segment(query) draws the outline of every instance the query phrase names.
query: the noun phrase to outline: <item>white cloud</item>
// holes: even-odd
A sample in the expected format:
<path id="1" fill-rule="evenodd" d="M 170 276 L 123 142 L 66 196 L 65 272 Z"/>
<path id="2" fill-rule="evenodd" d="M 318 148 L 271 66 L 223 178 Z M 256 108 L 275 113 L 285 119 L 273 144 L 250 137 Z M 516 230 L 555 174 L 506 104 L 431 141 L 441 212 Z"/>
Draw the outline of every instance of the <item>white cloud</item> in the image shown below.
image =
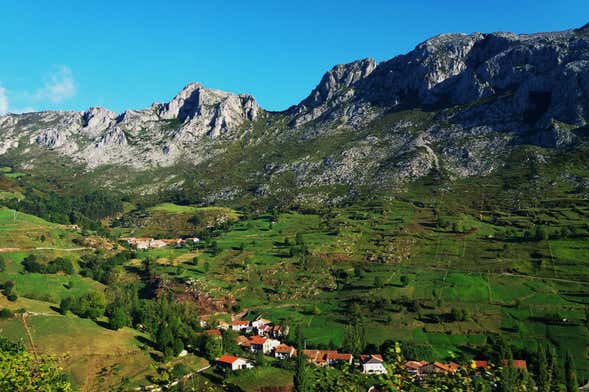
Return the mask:
<path id="1" fill-rule="evenodd" d="M 0 115 L 5 114 L 8 112 L 9 108 L 9 101 L 6 93 L 6 89 L 4 88 L 0 85 Z"/>
<path id="2" fill-rule="evenodd" d="M 54 71 L 46 77 L 43 87 L 37 90 L 34 95 L 37 100 L 44 100 L 54 103 L 58 103 L 75 96 L 77 88 L 71 69 L 66 66 L 55 67 Z"/>

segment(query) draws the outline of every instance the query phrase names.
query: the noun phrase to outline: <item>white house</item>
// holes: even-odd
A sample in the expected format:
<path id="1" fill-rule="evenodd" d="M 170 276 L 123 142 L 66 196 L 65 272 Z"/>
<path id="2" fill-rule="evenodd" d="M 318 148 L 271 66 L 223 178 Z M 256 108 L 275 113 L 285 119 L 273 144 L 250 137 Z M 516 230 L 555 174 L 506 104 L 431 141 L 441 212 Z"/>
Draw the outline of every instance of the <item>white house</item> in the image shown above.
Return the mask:
<path id="1" fill-rule="evenodd" d="M 228 354 L 225 354 L 216 360 L 217 365 L 222 368 L 233 371 L 242 369 L 253 368 L 253 366 L 251 362 L 245 359 Z"/>
<path id="2" fill-rule="evenodd" d="M 258 335 L 250 336 L 248 343 L 251 351 L 255 353 L 261 352 L 264 354 L 270 354 L 274 349 L 276 347 L 280 345 L 280 342 L 277 340 L 265 338 Z"/>
<path id="3" fill-rule="evenodd" d="M 387 371 L 383 364 L 383 360 L 381 355 L 377 354 L 371 354 L 367 355 L 360 355 L 360 363 L 362 367 L 362 372 L 365 374 L 386 374 Z"/>
<path id="4" fill-rule="evenodd" d="M 292 358 L 295 354 L 296 350 L 291 346 L 284 344 L 280 344 L 274 348 L 274 354 L 275 358 L 282 359 L 287 359 Z"/>
<path id="5" fill-rule="evenodd" d="M 241 332 L 250 329 L 250 325 L 249 321 L 241 320 L 233 320 L 231 326 L 234 331 L 236 331 Z"/>

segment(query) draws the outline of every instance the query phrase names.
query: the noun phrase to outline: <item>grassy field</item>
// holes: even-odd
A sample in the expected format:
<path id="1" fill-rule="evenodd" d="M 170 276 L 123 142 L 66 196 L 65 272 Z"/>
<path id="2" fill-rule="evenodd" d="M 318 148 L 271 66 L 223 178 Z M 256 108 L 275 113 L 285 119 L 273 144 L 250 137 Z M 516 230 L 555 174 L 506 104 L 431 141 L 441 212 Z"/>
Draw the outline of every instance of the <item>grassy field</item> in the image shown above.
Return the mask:
<path id="1" fill-rule="evenodd" d="M 349 302 L 359 302 L 366 320 L 367 340 L 375 345 L 391 339 L 430 347 L 436 359 L 450 359 L 468 347 L 484 346 L 488 334 L 501 334 L 508 337 L 519 347 L 532 347 L 547 340 L 573 353 L 581 376 L 589 376 L 587 358 L 589 334 L 585 326 L 585 310 L 589 293 L 589 270 L 585 267 L 588 231 L 582 224 L 581 215 L 588 211 L 585 205 L 543 208 L 541 212 L 562 217 L 550 227 L 577 226 L 575 238 L 522 241 L 526 227 L 533 227 L 540 213 L 514 217 L 504 214 L 501 221 L 491 215 L 463 209 L 456 212 L 448 211 L 434 195 L 418 203 L 414 193 L 375 205 L 358 205 L 321 214 L 288 213 L 277 216 L 260 216 L 235 222 L 228 231 L 215 238 L 219 251 L 215 255 L 207 249 L 189 252 L 178 248 L 145 252 L 159 258 L 158 272 L 181 281 L 190 278 L 200 281 L 213 297 L 233 297 L 241 309 L 249 309 L 273 320 L 304 325 L 308 343 L 314 345 L 341 344 L 347 321 L 345 315 Z M 304 268 L 298 256 L 292 257 L 289 251 L 297 239 L 297 233 L 311 252 Z M 465 309 L 469 317 L 463 321 L 446 320 L 453 308 Z M 546 320 L 555 315 L 568 320 L 565 324 Z M 437 216 L 442 216 L 448 223 L 440 227 Z M 334 275 L 335 270 L 344 271 L 345 279 Z M 415 302 L 421 306 L 419 312 L 412 309 Z M 407 277 L 408 284 L 401 283 L 401 276 Z M 380 287 L 375 286 L 376 279 L 381 281 Z M 314 306 L 320 310 L 318 314 L 313 313 Z"/>
<path id="2" fill-rule="evenodd" d="M 228 384 L 236 386 L 245 392 L 255 392 L 259 391 L 261 387 L 272 387 L 292 385 L 293 372 L 273 367 L 263 367 L 237 372 L 229 376 L 226 381 Z"/>
<path id="3" fill-rule="evenodd" d="M 0 248 L 22 248 L 27 249 L 39 247 L 58 248 L 77 248 L 71 241 L 75 238 L 79 237 L 79 234 L 72 230 L 68 230 L 65 226 L 49 222 L 35 216 L 15 211 L 4 207 L 0 207 Z"/>
<path id="4" fill-rule="evenodd" d="M 199 207 L 183 205 L 179 205 L 171 203 L 161 203 L 143 210 L 132 210 L 123 216 L 123 218 L 113 222 L 114 232 L 122 236 L 154 236 L 161 237 L 194 236 L 205 228 L 214 226 L 224 222 L 232 222 L 239 219 L 239 215 L 235 210 L 224 207 Z"/>
<path id="5" fill-rule="evenodd" d="M 34 348 L 26 334 L 22 319 L 0 320 L 0 330 L 3 335 L 13 339 L 22 339 L 33 352 L 55 355 L 63 367 L 68 370 L 77 391 L 110 391 L 121 385 L 121 380 L 125 380 L 125 388 L 132 388 L 151 384 L 150 378 L 156 374 L 157 365 L 152 356 L 152 349 L 144 343 L 149 338 L 134 329 L 126 328 L 116 331 L 109 330 L 91 320 L 55 314 L 39 316 L 28 316 L 26 321 L 29 328 Z M 207 361 L 192 354 L 186 357 L 175 359 L 171 364 L 183 363 L 195 369 L 206 366 Z"/>
<path id="6" fill-rule="evenodd" d="M 180 300 L 194 303 L 196 313 L 224 315 L 249 310 L 248 318 L 257 314 L 291 326 L 303 324 L 307 344 L 312 347 L 341 346 L 352 304 L 358 304 L 367 332 L 367 343 L 378 345 L 390 339 L 426 349 L 430 360 L 445 360 L 468 355 L 486 345 L 489 335 L 503 335 L 521 352 L 548 342 L 573 354 L 580 378 L 589 379 L 589 334 L 586 310 L 589 305 L 589 201 L 556 173 L 533 174 L 519 168 L 507 168 L 501 176 L 450 181 L 430 177 L 417 182 L 400 193 L 366 197 L 330 208 L 297 208 L 271 213 L 216 207 L 198 207 L 163 203 L 144 209 L 127 202 L 123 215 L 109 221 L 113 234 L 171 237 L 199 235 L 206 227 L 212 236 L 193 248 L 163 248 L 137 252 L 137 259 L 155 258 L 154 274 L 167 282 Z M 40 351 L 59 353 L 71 345 L 73 361 L 65 362 L 79 386 L 111 385 L 127 376 L 132 386 L 146 382 L 154 370 L 150 352 L 137 339 L 137 330 L 108 331 L 94 322 L 57 315 L 51 307 L 67 296 L 105 287 L 81 276 L 25 274 L 19 262 L 33 251 L 47 260 L 61 255 L 76 260 L 84 251 L 66 252 L 77 234 L 61 226 L 22 214 L 0 208 L 0 247 L 18 247 L 24 250 L 3 253 L 7 269 L 0 274 L 0 280 L 13 279 L 19 298 L 13 303 L 0 296 L 0 305 L 44 314 L 30 318 L 33 337 Z M 233 375 L 226 381 L 248 391 L 270 379 L 273 386 L 290 383 L 291 373 L 271 367 Z M 1 322 L 2 333 L 16 337 L 25 337 L 18 319 Z M 137 272 L 140 261 L 136 259 L 125 265 L 127 276 L 142 279 Z M 197 299 L 186 294 L 187 282 L 197 283 L 201 294 Z M 65 334 L 87 342 L 89 348 L 77 347 Z M 103 347 L 95 338 L 112 342 L 111 347 Z M 460 320 L 452 318 L 457 309 L 465 314 Z M 59 250 L 32 250 L 39 247 L 53 247 Z M 84 373 L 85 368 L 98 370 Z"/>

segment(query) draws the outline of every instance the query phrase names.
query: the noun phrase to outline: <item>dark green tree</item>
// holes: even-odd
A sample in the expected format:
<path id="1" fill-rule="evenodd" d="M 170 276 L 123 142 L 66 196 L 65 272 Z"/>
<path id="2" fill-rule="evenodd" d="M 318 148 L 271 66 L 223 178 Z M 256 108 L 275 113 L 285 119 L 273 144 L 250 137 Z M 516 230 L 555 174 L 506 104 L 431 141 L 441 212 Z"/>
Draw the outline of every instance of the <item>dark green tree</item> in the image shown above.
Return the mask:
<path id="1" fill-rule="evenodd" d="M 304 347 L 303 343 L 304 339 L 302 327 L 298 326 L 296 331 L 297 341 L 296 345 L 297 353 L 296 361 L 294 378 L 293 379 L 295 392 L 311 392 L 313 388 L 311 377 L 311 369 L 309 368 L 306 356 L 303 353 Z"/>
<path id="2" fill-rule="evenodd" d="M 384 283 L 383 279 L 379 276 L 376 276 L 374 279 L 374 286 L 377 288 L 382 288 L 384 287 Z"/>
<path id="3" fill-rule="evenodd" d="M 109 327 L 114 330 L 117 330 L 126 326 L 129 324 L 129 318 L 124 306 L 120 305 L 114 305 L 111 311 L 111 314 L 109 318 Z"/>
<path id="4" fill-rule="evenodd" d="M 551 384 L 551 374 L 545 348 L 544 345 L 540 345 L 538 355 L 538 363 L 537 386 L 539 392 L 550 392 Z"/>
<path id="5" fill-rule="evenodd" d="M 569 392 L 578 392 L 578 382 L 576 370 L 574 360 L 572 354 L 568 351 L 567 351 L 564 364 L 565 375 L 566 391 Z"/>

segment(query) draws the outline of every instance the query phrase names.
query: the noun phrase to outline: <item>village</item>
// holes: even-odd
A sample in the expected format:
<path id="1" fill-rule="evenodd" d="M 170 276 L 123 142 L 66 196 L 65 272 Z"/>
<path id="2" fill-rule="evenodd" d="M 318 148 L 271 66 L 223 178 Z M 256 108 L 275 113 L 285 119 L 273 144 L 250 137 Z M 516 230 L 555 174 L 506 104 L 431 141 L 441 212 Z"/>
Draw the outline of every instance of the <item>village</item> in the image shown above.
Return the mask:
<path id="1" fill-rule="evenodd" d="M 200 239 L 195 237 L 187 238 L 159 239 L 154 238 L 150 237 L 124 237 L 119 239 L 128 244 L 132 248 L 139 250 L 155 249 L 164 247 L 169 246 L 182 247 L 187 244 L 195 244 L 201 241 Z"/>
<path id="2" fill-rule="evenodd" d="M 289 332 L 289 328 L 276 324 L 259 316 L 254 321 L 235 319 L 230 323 L 223 321 L 216 321 L 216 328 L 206 329 L 204 333 L 216 339 L 223 339 L 222 330 L 230 330 L 238 333 L 234 340 L 241 349 L 242 353 L 234 352 L 221 355 L 215 359 L 214 364 L 221 372 L 231 372 L 252 369 L 256 366 L 256 360 L 248 358 L 249 354 L 262 355 L 272 357 L 276 360 L 290 360 L 296 358 L 299 354 L 296 348 L 283 342 Z M 350 353 L 341 352 L 337 350 L 309 349 L 300 350 L 309 363 L 319 367 L 331 367 L 341 369 L 347 369 L 367 375 L 381 375 L 386 376 L 389 372 L 382 354 L 370 353 L 362 354 L 357 357 Z M 423 360 L 412 359 L 404 361 L 401 365 L 402 370 L 415 382 L 425 384 L 440 376 L 454 376 L 462 370 L 466 371 L 474 377 L 478 377 L 483 374 L 490 375 L 498 368 L 488 360 L 473 360 L 465 364 L 460 364 L 453 362 L 446 363 L 436 361 L 430 362 Z M 511 361 L 503 360 L 499 366 L 505 367 L 510 366 L 519 371 L 527 371 L 527 361 L 522 359 L 515 359 Z M 210 327 L 208 319 L 205 315 L 201 320 L 201 327 L 205 328 Z"/>

